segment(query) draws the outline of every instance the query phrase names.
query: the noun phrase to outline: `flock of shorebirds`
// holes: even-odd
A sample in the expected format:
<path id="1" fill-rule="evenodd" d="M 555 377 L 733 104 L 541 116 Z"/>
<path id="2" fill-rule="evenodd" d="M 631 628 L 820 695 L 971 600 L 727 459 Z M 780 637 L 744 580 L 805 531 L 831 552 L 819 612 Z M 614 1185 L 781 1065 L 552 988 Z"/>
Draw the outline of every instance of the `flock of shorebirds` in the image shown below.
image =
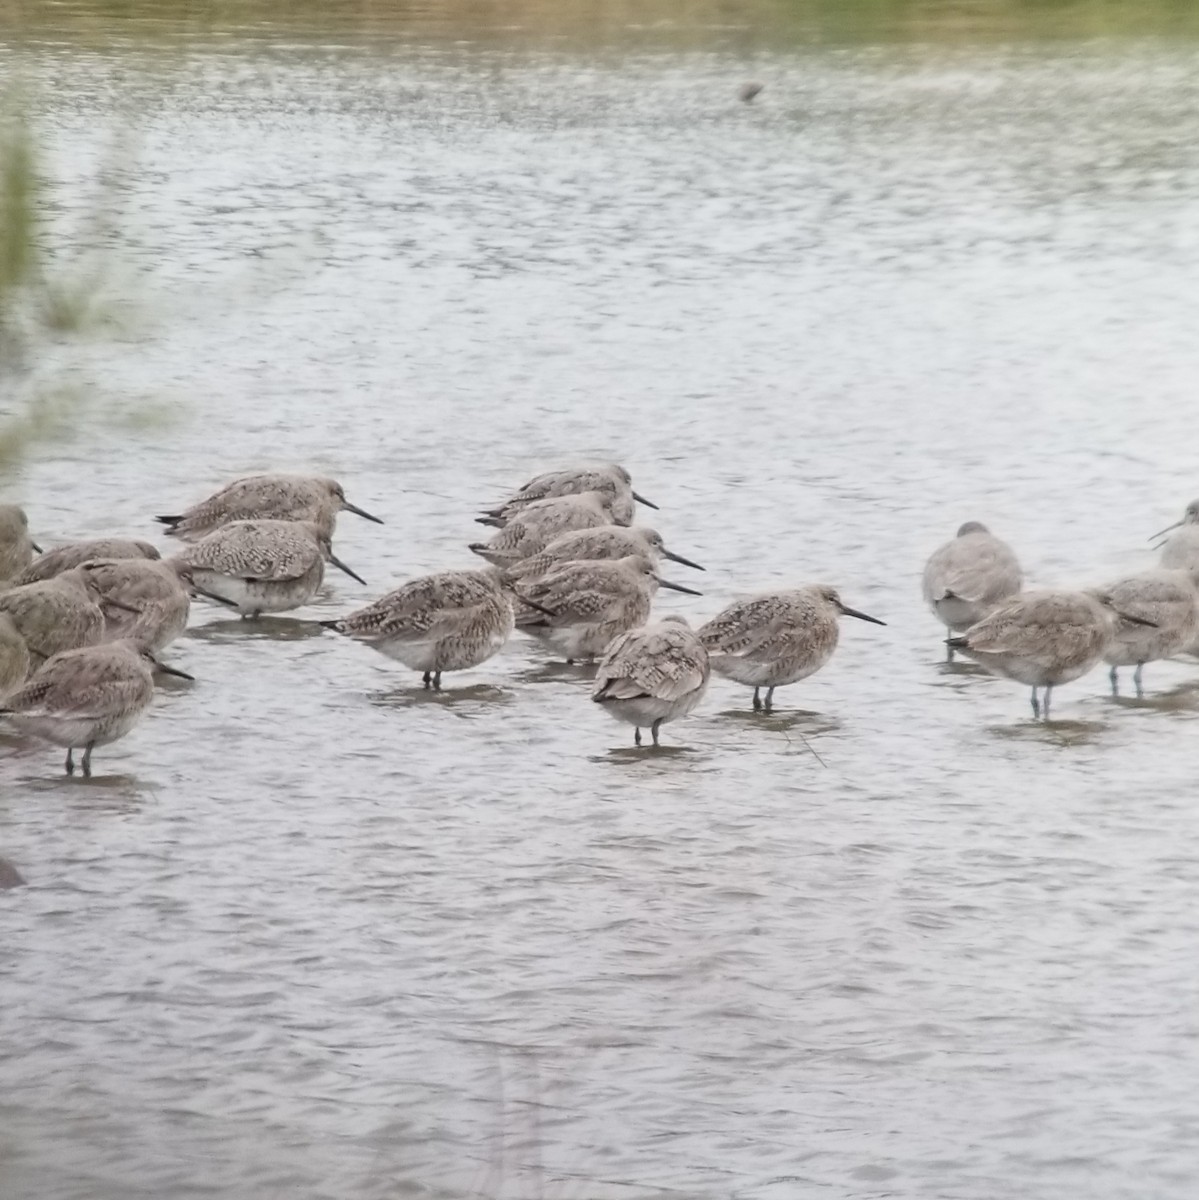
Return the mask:
<path id="1" fill-rule="evenodd" d="M 677 615 L 650 623 L 652 601 L 659 587 L 701 595 L 660 575 L 662 560 L 704 569 L 666 547 L 656 530 L 632 525 L 636 503 L 657 507 L 634 491 L 625 468 L 605 463 L 542 473 L 476 519 L 496 532 L 469 548 L 489 564 L 483 568 L 444 571 L 414 579 L 355 612 L 321 625 L 376 649 L 421 674 L 425 688 L 440 689 L 443 673 L 473 668 L 491 658 L 518 628 L 570 662 L 599 660 L 591 698 L 612 716 L 633 726 L 637 746 L 646 728 L 657 746 L 661 725 L 691 713 L 707 691 L 711 671 L 753 689 L 753 709 L 771 712 L 775 689 L 806 678 L 828 663 L 838 642 L 840 616 L 885 624 L 845 604 L 832 586 L 813 585 L 764 593 L 735 602 L 695 630 Z M 167 560 L 147 541 L 115 537 L 73 543 L 42 553 L 29 537 L 26 515 L 17 505 L 0 506 L 0 714 L 24 731 L 66 748 L 66 772 L 75 771 L 74 752 L 82 749 L 82 773 L 90 775 L 92 750 L 125 736 L 151 704 L 156 669 L 191 680 L 157 655 L 187 627 L 192 599 L 201 598 L 250 618 L 301 608 L 318 593 L 327 563 L 364 582 L 332 552 L 336 517 L 344 510 L 381 524 L 380 519 L 349 502 L 339 482 L 322 477 L 276 474 L 240 478 L 181 514 L 156 518 L 184 548 Z M 1052 689 L 1107 661 L 1115 692 L 1119 665 L 1134 665 L 1139 696 L 1144 663 L 1199 649 L 1199 507 L 1194 501 L 1163 543 L 1160 568 L 1086 591 L 1026 591 L 1014 551 L 977 522 L 968 522 L 926 562 L 924 600 L 949 631 L 948 658 L 958 650 L 992 671 L 1031 686 L 1033 714 L 1048 719 Z"/>

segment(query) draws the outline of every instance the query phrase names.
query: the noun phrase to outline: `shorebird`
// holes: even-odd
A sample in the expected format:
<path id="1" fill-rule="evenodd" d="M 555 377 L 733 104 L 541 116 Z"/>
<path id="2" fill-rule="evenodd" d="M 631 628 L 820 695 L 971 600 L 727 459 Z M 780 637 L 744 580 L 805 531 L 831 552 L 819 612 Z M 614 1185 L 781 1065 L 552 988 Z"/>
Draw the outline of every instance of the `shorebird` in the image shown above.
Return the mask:
<path id="1" fill-rule="evenodd" d="M 16 626 L 6 613 L 0 612 L 0 701 L 17 690 L 22 686 L 30 671 L 32 664 L 27 645 Z"/>
<path id="2" fill-rule="evenodd" d="M 0 715 L 8 717 L 19 729 L 66 748 L 65 773 L 74 774 L 73 750 L 83 748 L 82 775 L 91 776 L 91 755 L 96 746 L 109 744 L 126 735 L 139 720 L 152 700 L 154 668 L 191 681 L 192 675 L 157 662 L 149 649 L 129 639 L 61 652 L 48 659 L 20 689 L 0 706 Z"/>
<path id="3" fill-rule="evenodd" d="M 839 635 L 838 616 L 845 615 L 883 626 L 885 622 L 843 604 L 835 588 L 823 585 L 811 585 L 796 589 L 766 593 L 733 603 L 699 629 L 698 634 L 710 657 L 713 670 L 734 681 L 754 688 L 753 709 L 771 713 L 774 689 L 807 678 L 826 664 L 837 646 Z M 759 689 L 767 688 L 764 699 L 759 698 Z"/>
<path id="4" fill-rule="evenodd" d="M 97 602 L 99 594 L 85 565 L 61 573 L 48 580 L 25 585 L 0 593 L 0 611 L 7 614 L 27 645 L 35 669 L 45 660 L 60 652 L 98 643 L 103 638 L 104 618 Z"/>
<path id="5" fill-rule="evenodd" d="M 335 480 L 323 477 L 285 474 L 263 474 L 235 480 L 209 497 L 178 515 L 158 516 L 154 519 L 167 526 L 165 534 L 187 541 L 196 541 L 224 525 L 241 520 L 285 520 L 314 522 L 328 539 L 333 535 L 337 512 L 348 511 L 375 523 L 383 524 L 381 519 L 348 502 L 341 484 Z"/>
<path id="6" fill-rule="evenodd" d="M 513 517 L 485 543 L 470 544 L 470 550 L 497 566 L 508 567 L 543 550 L 551 540 L 563 533 L 613 524 L 612 515 L 602 492 L 584 493 L 535 501 Z"/>
<path id="7" fill-rule="evenodd" d="M 175 562 L 149 561 L 137 558 L 101 559 L 87 563 L 86 570 L 104 616 L 104 641 L 135 639 L 156 654 L 177 638 L 186 627 L 190 611 L 189 593 Z"/>
<path id="8" fill-rule="evenodd" d="M 312 522 L 277 520 L 242 520 L 223 525 L 171 559 L 174 569 L 190 578 L 193 592 L 236 609 L 244 618 L 296 609 L 312 599 L 323 581 L 325 560 L 362 584 L 366 582 L 333 554 L 328 536 Z"/>
<path id="9" fill-rule="evenodd" d="M 1182 570 L 1188 573 L 1194 585 L 1199 589 L 1199 499 L 1187 506 L 1182 520 L 1155 535 L 1152 540 L 1171 534 L 1160 547 L 1161 551 L 1160 564 L 1161 568 Z M 1199 636 L 1185 649 L 1188 654 L 1199 655 Z"/>
<path id="10" fill-rule="evenodd" d="M 10 585 L 30 564 L 35 550 L 40 551 L 29 535 L 27 518 L 23 508 L 13 504 L 2 504 L 0 508 L 0 586 Z"/>
<path id="11" fill-rule="evenodd" d="M 701 595 L 697 591 L 660 578 L 654 564 L 643 556 L 631 556 L 615 560 L 569 562 L 536 579 L 522 581 L 516 608 L 516 627 L 546 643 L 571 663 L 577 659 L 593 659 L 604 654 L 616 636 L 644 624 L 649 617 L 652 599 L 659 586 L 692 595 Z"/>
<path id="12" fill-rule="evenodd" d="M 45 580 L 90 561 L 102 559 L 157 560 L 161 557 L 158 549 L 146 541 L 119 538 L 105 538 L 72 543 L 57 547 L 43 554 L 29 565 L 16 579 L 16 586 Z"/>
<path id="13" fill-rule="evenodd" d="M 506 576 L 514 581 L 542 575 L 566 562 L 603 560 L 634 556 L 645 557 L 656 563 L 661 557 L 700 571 L 705 569 L 697 563 L 667 549 L 660 534 L 651 528 L 607 525 L 561 534 L 549 541 L 543 550 L 529 558 L 520 560 L 505 570 Z"/>
<path id="14" fill-rule="evenodd" d="M 635 745 L 641 746 L 641 728 L 649 726 L 654 746 L 659 745 L 659 730 L 662 724 L 685 716 L 695 708 L 706 692 L 710 676 L 709 657 L 702 643 L 683 617 L 672 615 L 655 624 L 633 629 L 619 636 L 612 642 L 598 667 L 592 699 L 617 719 L 635 726 Z"/>
<path id="15" fill-rule="evenodd" d="M 489 659 L 505 644 L 514 627 L 513 605 L 495 569 L 472 571 L 447 571 L 414 579 L 371 604 L 343 618 L 319 622 L 323 626 L 367 644 L 421 674 L 425 687 L 440 690 L 442 672 L 469 669 Z"/>
<path id="16" fill-rule="evenodd" d="M 1096 593 L 1110 597 L 1110 604 L 1122 615 L 1116 620 L 1113 636 L 1102 657 L 1112 666 L 1109 675 L 1113 695 L 1118 695 L 1118 667 L 1135 664 L 1134 683 L 1137 696 L 1143 695 L 1142 672 L 1144 663 L 1168 658 L 1189 648 L 1199 636 L 1199 595 L 1189 573 L 1183 570 L 1160 569 L 1123 578 Z M 1129 616 L 1140 619 L 1135 623 L 1128 621 Z"/>
<path id="17" fill-rule="evenodd" d="M 635 501 L 655 510 L 658 506 L 635 492 L 631 486 L 631 477 L 624 467 L 614 463 L 570 468 L 543 473 L 530 480 L 505 501 L 486 512 L 480 523 L 502 525 L 530 504 L 540 500 L 597 491 L 605 496 L 614 522 L 619 525 L 632 524 Z"/>
<path id="18" fill-rule="evenodd" d="M 1031 704 L 1034 716 L 1049 719 L 1052 688 L 1081 677 L 1101 660 L 1113 640 L 1117 615 L 1131 624 L 1151 626 L 1153 622 L 1115 610 L 1111 596 L 1104 593 L 1047 590 L 1026 592 L 1008 599 L 964 634 L 950 639 L 953 646 L 992 672 L 1031 687 Z M 1038 701 L 1037 688 L 1044 688 L 1043 703 Z"/>
<path id="19" fill-rule="evenodd" d="M 925 601 L 940 621 L 952 632 L 962 632 L 981 620 L 1001 602 L 1020 591 L 1023 581 L 1022 571 L 1013 550 L 978 521 L 968 521 L 960 527 L 955 538 L 934 552 L 925 566 L 923 576 L 923 594 Z M 947 642 L 947 660 L 953 662 L 954 647 Z"/>

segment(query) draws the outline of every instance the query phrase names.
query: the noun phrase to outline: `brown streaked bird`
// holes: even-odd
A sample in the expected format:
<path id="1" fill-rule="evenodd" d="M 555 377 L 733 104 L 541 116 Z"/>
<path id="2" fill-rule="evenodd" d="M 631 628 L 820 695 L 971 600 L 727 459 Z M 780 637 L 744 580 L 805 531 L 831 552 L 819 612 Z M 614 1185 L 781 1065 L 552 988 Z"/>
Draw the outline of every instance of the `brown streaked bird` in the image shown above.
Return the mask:
<path id="1" fill-rule="evenodd" d="M 333 554 L 328 536 L 313 522 L 278 520 L 241 520 L 221 526 L 170 560 L 174 570 L 190 579 L 193 591 L 237 610 L 244 618 L 296 609 L 313 599 L 323 580 L 326 560 L 362 584 L 366 582 Z"/>
<path id="2" fill-rule="evenodd" d="M 189 579 L 181 578 L 178 563 L 132 558 L 95 560 L 86 565 L 105 620 L 104 641 L 129 639 L 138 641 L 157 654 L 178 637 L 187 626 L 190 610 Z"/>
<path id="3" fill-rule="evenodd" d="M 235 480 L 179 515 L 154 517 L 166 527 L 165 534 L 187 541 L 197 541 L 219 528 L 234 521 L 251 520 L 286 520 L 312 522 L 331 540 L 338 511 L 349 511 L 372 522 L 382 524 L 383 520 L 348 502 L 340 482 L 326 477 L 287 474 L 262 474 Z"/>
<path id="4" fill-rule="evenodd" d="M 25 640 L 7 613 L 0 612 L 0 701 L 20 688 L 26 680 L 32 668 L 32 662 Z"/>
<path id="5" fill-rule="evenodd" d="M 653 562 L 640 555 L 611 560 L 568 562 L 535 579 L 521 581 L 516 608 L 516 627 L 550 646 L 570 663 L 578 659 L 592 660 L 605 654 L 614 639 L 624 632 L 645 624 L 650 614 L 652 600 L 659 586 L 691 595 L 701 595 L 697 591 L 660 578 Z"/>
<path id="6" fill-rule="evenodd" d="M 707 690 L 710 674 L 709 657 L 701 641 L 682 616 L 670 615 L 658 623 L 633 629 L 617 637 L 610 645 L 598 667 L 592 699 L 614 717 L 635 726 L 635 744 L 641 746 L 641 728 L 649 727 L 654 746 L 658 746 L 660 725 L 689 714 L 698 704 Z"/>
<path id="7" fill-rule="evenodd" d="M 522 559 L 505 570 L 506 576 L 515 581 L 539 576 L 567 562 L 606 560 L 632 556 L 645 557 L 656 563 L 662 558 L 702 571 L 705 567 L 667 549 L 660 534 L 655 530 L 644 527 L 606 526 L 563 533 L 552 539 L 543 550 L 529 558 Z"/>
<path id="8" fill-rule="evenodd" d="M 1155 535 L 1153 540 L 1170 535 L 1159 547 L 1161 551 L 1160 566 L 1167 569 L 1176 569 L 1186 571 L 1197 588 L 1199 588 L 1199 500 L 1194 500 L 1187 506 L 1182 520 Z M 1188 654 L 1199 655 L 1199 636 L 1185 649 Z"/>
<path id="9" fill-rule="evenodd" d="M 1138 697 L 1143 695 L 1142 671 L 1145 663 L 1165 659 L 1187 650 L 1199 637 L 1199 595 L 1190 574 L 1184 570 L 1159 569 L 1126 577 L 1099 590 L 1094 594 L 1110 597 L 1110 604 L 1118 613 L 1112 638 L 1102 656 L 1110 666 L 1109 678 L 1113 695 L 1118 695 L 1118 667 L 1135 665 L 1134 686 Z"/>
<path id="10" fill-rule="evenodd" d="M 1081 677 L 1099 663 L 1113 641 L 1117 615 L 1132 624 L 1152 625 L 1151 621 L 1115 610 L 1111 596 L 1077 591 L 1038 590 L 1011 597 L 965 633 L 951 639 L 952 645 L 993 673 L 1030 686 L 1033 715 L 1049 720 L 1052 688 Z M 1038 701 L 1037 688 L 1044 688 L 1043 701 Z"/>
<path id="11" fill-rule="evenodd" d="M 474 571 L 446 571 L 414 579 L 345 618 L 320 622 L 323 626 L 368 645 L 421 674 L 425 687 L 440 690 L 442 672 L 469 669 L 491 658 L 508 640 L 514 625 L 513 606 L 497 570 L 489 569 Z"/>
<path id="12" fill-rule="evenodd" d="M 513 517 L 485 543 L 472 543 L 469 549 L 496 566 L 506 568 L 543 551 L 550 541 L 563 533 L 586 529 L 592 529 L 613 524 L 611 509 L 606 506 L 604 494 L 597 492 L 579 494 L 534 501 Z"/>
<path id="13" fill-rule="evenodd" d="M 810 585 L 796 589 L 765 593 L 733 603 L 697 631 L 710 656 L 712 669 L 724 677 L 753 688 L 753 709 L 772 712 L 773 690 L 811 676 L 829 661 L 839 641 L 839 617 L 843 615 L 883 626 L 885 622 L 843 604 L 836 589 L 826 585 Z M 765 698 L 759 698 L 760 688 L 767 688 Z"/>
<path id="14" fill-rule="evenodd" d="M 29 535 L 27 516 L 20 506 L 13 504 L 0 504 L 0 586 L 13 586 L 13 582 L 29 567 L 35 550 L 40 551 Z"/>
<path id="15" fill-rule="evenodd" d="M 91 776 L 91 758 L 94 747 L 109 744 L 126 735 L 141 718 L 152 700 L 154 668 L 191 681 L 192 675 L 157 662 L 149 649 L 129 639 L 62 652 L 48 659 L 20 690 L 0 705 L 0 716 L 6 716 L 19 729 L 66 748 L 65 773 L 74 773 L 73 750 L 83 748 L 82 775 Z"/>
<path id="16" fill-rule="evenodd" d="M 86 562 L 103 559 L 159 560 L 161 556 L 157 548 L 142 540 L 118 538 L 102 538 L 71 543 L 56 547 L 43 554 L 21 573 L 16 581 L 17 585 L 42 581 L 79 566 Z"/>
<path id="17" fill-rule="evenodd" d="M 0 593 L 0 611 L 7 614 L 27 645 L 34 669 L 50 657 L 60 652 L 98 643 L 103 638 L 104 618 L 98 603 L 98 595 L 85 565 L 61 573 L 48 580 L 25 585 Z"/>
<path id="18" fill-rule="evenodd" d="M 1023 574 L 1015 554 L 1007 544 L 994 535 L 980 522 L 968 521 L 959 528 L 954 539 L 938 548 L 930 557 L 924 568 L 922 586 L 924 600 L 938 619 L 952 632 L 963 632 L 981 620 L 1001 602 L 1020 591 L 1023 584 Z M 947 660 L 953 662 L 954 648 L 947 643 Z"/>
<path id="19" fill-rule="evenodd" d="M 541 500 L 591 492 L 603 494 L 613 522 L 619 525 L 632 524 L 635 501 L 655 510 L 658 506 L 632 490 L 630 474 L 622 465 L 611 463 L 588 466 L 581 466 L 546 472 L 531 479 L 505 501 L 486 512 L 480 523 L 501 527 L 530 504 Z"/>

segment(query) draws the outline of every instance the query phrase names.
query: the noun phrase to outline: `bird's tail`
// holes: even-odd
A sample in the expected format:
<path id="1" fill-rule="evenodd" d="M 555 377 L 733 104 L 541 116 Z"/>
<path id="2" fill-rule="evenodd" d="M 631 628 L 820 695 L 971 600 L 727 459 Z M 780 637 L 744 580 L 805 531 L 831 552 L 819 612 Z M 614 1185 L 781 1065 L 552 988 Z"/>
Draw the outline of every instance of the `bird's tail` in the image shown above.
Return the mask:
<path id="1" fill-rule="evenodd" d="M 316 622 L 322 627 L 337 632 L 343 632 L 343 624 L 341 619 L 327 619 Z"/>
<path id="2" fill-rule="evenodd" d="M 959 635 L 946 639 L 946 645 L 952 649 L 959 650 L 965 650 L 969 649 L 967 637 Z"/>

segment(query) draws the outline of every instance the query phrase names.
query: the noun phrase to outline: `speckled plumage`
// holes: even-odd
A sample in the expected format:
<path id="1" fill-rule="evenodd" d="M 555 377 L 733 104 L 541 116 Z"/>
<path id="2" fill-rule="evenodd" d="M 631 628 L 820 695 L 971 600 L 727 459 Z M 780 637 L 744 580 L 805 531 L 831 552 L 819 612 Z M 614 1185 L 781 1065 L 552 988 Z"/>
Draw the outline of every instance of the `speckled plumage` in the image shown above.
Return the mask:
<path id="1" fill-rule="evenodd" d="M 1159 569 L 1124 578 L 1100 590 L 1102 594 L 1108 596 L 1115 611 L 1152 623 L 1144 625 L 1117 618 L 1113 635 L 1103 654 L 1104 660 L 1111 665 L 1110 678 L 1114 694 L 1118 689 L 1118 666 L 1135 665 L 1134 682 L 1138 695 L 1142 693 L 1142 668 L 1145 663 L 1164 659 L 1188 649 L 1199 636 L 1199 595 L 1189 573 L 1183 570 Z"/>
<path id="2" fill-rule="evenodd" d="M 190 597 L 174 563 L 131 558 L 121 559 L 103 559 L 89 563 L 88 571 L 105 619 L 104 640 L 133 639 L 155 651 L 161 650 L 181 634 L 186 627 L 190 610 Z"/>
<path id="3" fill-rule="evenodd" d="M 104 538 L 71 543 L 49 550 L 30 565 L 15 581 L 20 585 L 45 580 L 90 561 L 104 559 L 154 560 L 160 560 L 160 552 L 151 544 L 141 540 L 117 538 Z"/>
<path id="4" fill-rule="evenodd" d="M 656 507 L 636 494 L 631 488 L 631 478 L 627 470 L 618 464 L 598 464 L 546 472 L 533 478 L 511 495 L 506 501 L 487 511 L 487 516 L 501 526 L 531 504 L 544 499 L 591 492 L 603 494 L 614 524 L 625 526 L 632 523 L 635 500 Z"/>
<path id="5" fill-rule="evenodd" d="M 994 673 L 1031 686 L 1033 714 L 1048 717 L 1052 688 L 1080 677 L 1100 662 L 1114 635 L 1114 616 L 1106 600 L 1085 592 L 1042 590 L 1022 593 L 1000 604 L 983 620 L 952 641 L 954 646 Z M 1045 688 L 1043 710 L 1038 701 L 1037 688 Z"/>
<path id="6" fill-rule="evenodd" d="M 657 588 L 662 584 L 652 561 L 638 555 L 615 560 L 568 562 L 535 579 L 521 581 L 520 593 L 547 611 L 539 611 L 517 601 L 516 626 L 547 644 L 569 661 L 603 656 L 616 636 L 646 623 Z M 677 590 L 690 591 L 675 584 L 664 584 Z"/>
<path id="7" fill-rule="evenodd" d="M 771 709 L 774 689 L 806 678 L 824 666 L 832 656 L 839 639 L 839 615 L 849 615 L 878 624 L 884 623 L 844 605 L 835 589 L 824 585 L 812 585 L 795 589 L 766 593 L 733 603 L 699 629 L 698 634 L 710 656 L 712 669 L 722 676 L 754 688 L 753 708 Z M 758 699 L 761 687 L 768 688 L 764 702 Z"/>
<path id="8" fill-rule="evenodd" d="M 980 523 L 971 521 L 962 525 L 954 539 L 941 546 L 930 557 L 923 571 L 922 589 L 924 600 L 934 614 L 950 631 L 961 632 L 973 626 L 1005 599 L 1019 592 L 1023 584 L 1023 575 L 1018 560 L 1010 547 Z M 948 648 L 948 657 L 952 662 L 953 650 Z"/>
<path id="9" fill-rule="evenodd" d="M 380 520 L 349 503 L 339 482 L 325 477 L 283 474 L 262 474 L 235 480 L 207 498 L 176 516 L 160 516 L 155 519 L 168 526 L 165 534 L 187 541 L 197 541 L 219 528 L 234 521 L 253 520 L 285 520 L 311 522 L 328 538 L 332 537 L 338 511 L 347 510 L 380 524 Z"/>
<path id="10" fill-rule="evenodd" d="M 92 748 L 116 741 L 132 730 L 150 703 L 154 690 L 152 663 L 135 643 L 125 640 L 61 652 L 47 660 L 20 690 L 10 697 L 0 709 L 18 728 L 68 749 L 66 772 L 74 771 L 71 750 L 84 747 L 83 774 L 89 775 Z"/>
<path id="11" fill-rule="evenodd" d="M 467 669 L 479 665 L 500 650 L 512 632 L 514 621 L 512 604 L 495 570 L 442 572 L 414 579 L 373 603 L 341 619 L 322 623 L 327 627 L 365 643 L 414 670 L 423 672 L 425 685 L 439 688 L 441 672 Z"/>
<path id="12" fill-rule="evenodd" d="M 29 566 L 33 558 L 34 544 L 29 535 L 27 518 L 23 508 L 13 504 L 0 504 L 0 586 L 12 586 L 17 579 Z"/>
<path id="13" fill-rule="evenodd" d="M 176 570 L 192 581 L 197 592 L 222 600 L 246 616 L 291 610 L 309 602 L 322 584 L 326 559 L 346 569 L 332 556 L 327 536 L 312 522 L 277 520 L 244 520 L 223 525 L 170 560 Z"/>
<path id="14" fill-rule="evenodd" d="M 32 667 L 29 651 L 24 639 L 11 619 L 6 613 L 0 612 L 0 702 L 23 685 Z"/>
<path id="15" fill-rule="evenodd" d="M 592 699 L 614 717 L 635 726 L 635 743 L 641 745 L 641 727 L 650 727 L 654 744 L 659 742 L 658 733 L 661 725 L 686 715 L 696 707 L 707 690 L 710 674 L 709 656 L 698 636 L 681 617 L 670 616 L 657 623 L 630 630 L 613 640 L 598 667 Z"/>
<path id="16" fill-rule="evenodd" d="M 560 534 L 547 543 L 542 551 L 507 568 L 505 574 L 514 581 L 539 576 L 567 562 L 609 560 L 632 556 L 644 557 L 655 563 L 662 557 L 702 570 L 698 565 L 667 550 L 660 534 L 652 528 L 606 525 Z"/>
<path id="17" fill-rule="evenodd" d="M 21 586 L 0 594 L 0 612 L 6 612 L 25 641 L 35 668 L 45 660 L 60 652 L 98 643 L 103 638 L 104 617 L 97 603 L 97 593 L 90 586 L 85 568 L 77 567 L 46 580 Z"/>
<path id="18" fill-rule="evenodd" d="M 595 528 L 612 524 L 612 517 L 601 493 L 590 492 L 536 501 L 515 516 L 485 543 L 470 544 L 471 550 L 496 566 L 506 567 L 539 553 L 555 538 L 565 532 Z"/>

